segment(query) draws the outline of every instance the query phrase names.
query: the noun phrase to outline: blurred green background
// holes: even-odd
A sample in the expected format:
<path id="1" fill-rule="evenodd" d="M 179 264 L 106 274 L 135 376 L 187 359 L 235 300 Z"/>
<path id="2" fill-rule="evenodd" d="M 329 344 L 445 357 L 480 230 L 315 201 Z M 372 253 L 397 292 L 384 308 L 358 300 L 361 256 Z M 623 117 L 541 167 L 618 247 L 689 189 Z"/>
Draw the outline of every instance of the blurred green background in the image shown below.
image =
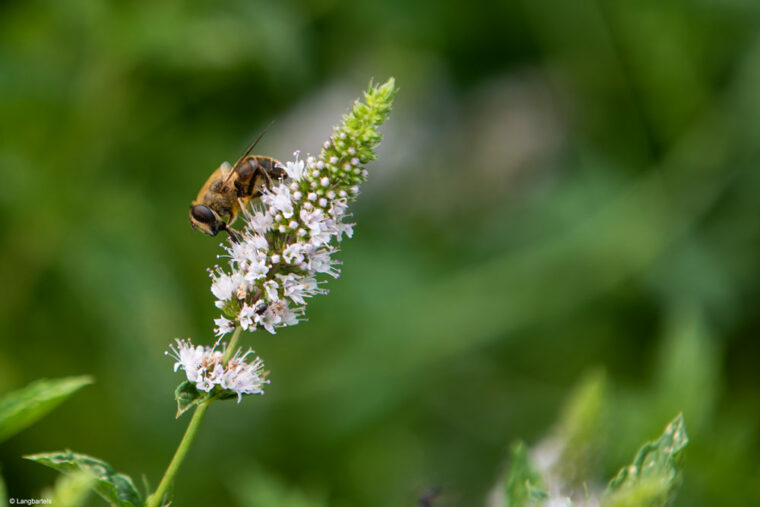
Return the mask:
<path id="1" fill-rule="evenodd" d="M 295 149 L 314 153 L 370 79 L 395 76 L 400 89 L 376 163 L 355 207 L 356 238 L 343 244 L 344 275 L 308 305 L 309 322 L 277 333 L 245 336 L 272 372 L 267 396 L 214 405 L 178 478 L 176 505 L 413 505 L 429 488 L 441 488 L 440 505 L 479 505 L 502 472 L 510 441 L 521 437 L 534 444 L 550 430 L 572 386 L 591 371 L 607 371 L 610 430 L 596 474 L 602 481 L 631 459 L 636 449 L 683 409 L 690 438 L 678 506 L 760 504 L 760 348 L 758 344 L 760 284 L 760 4 L 749 0 L 415 2 L 362 0 L 129 2 L 33 0 L 0 4 L 0 271 L 4 289 L 0 309 L 0 393 L 42 377 L 93 374 L 96 381 L 39 423 L 0 446 L 1 468 L 11 497 L 34 498 L 57 474 L 20 458 L 22 454 L 66 448 L 100 457 L 137 479 L 144 472 L 155 486 L 188 421 L 174 421 L 173 389 L 181 379 L 163 353 L 175 336 L 210 343 L 216 314 L 205 268 L 217 263 L 218 241 L 190 231 L 186 212 L 199 187 L 222 160 L 233 160 L 270 121 L 275 120 L 256 152 L 287 160 Z M 285 503 L 266 499 L 287 490 Z"/>

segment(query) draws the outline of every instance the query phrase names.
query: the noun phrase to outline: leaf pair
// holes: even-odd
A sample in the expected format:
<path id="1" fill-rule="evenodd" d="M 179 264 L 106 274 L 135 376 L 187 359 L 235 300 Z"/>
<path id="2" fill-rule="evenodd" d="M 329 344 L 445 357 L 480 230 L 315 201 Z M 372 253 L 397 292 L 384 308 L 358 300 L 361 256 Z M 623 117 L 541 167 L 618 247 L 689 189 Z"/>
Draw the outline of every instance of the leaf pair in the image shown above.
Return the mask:
<path id="1" fill-rule="evenodd" d="M 92 457 L 67 451 L 31 455 L 24 457 L 68 474 L 66 478 L 58 482 L 50 495 L 55 497 L 56 503 L 68 505 L 80 505 L 88 491 L 92 488 L 112 505 L 123 506 L 142 505 L 142 498 L 129 477 L 115 472 L 107 463 Z M 0 442 L 4 441 L 42 418 L 79 389 L 92 383 L 93 379 L 88 376 L 79 376 L 52 380 L 42 379 L 0 398 Z M 7 504 L 7 495 L 4 483 L 0 479 L 0 502 Z"/>

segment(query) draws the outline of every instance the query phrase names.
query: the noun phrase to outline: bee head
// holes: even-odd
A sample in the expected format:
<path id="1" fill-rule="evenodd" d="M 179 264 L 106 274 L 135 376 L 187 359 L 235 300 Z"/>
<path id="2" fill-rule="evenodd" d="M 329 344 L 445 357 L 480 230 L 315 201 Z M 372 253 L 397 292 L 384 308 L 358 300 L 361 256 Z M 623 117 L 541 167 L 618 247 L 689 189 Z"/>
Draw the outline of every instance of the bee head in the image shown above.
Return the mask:
<path id="1" fill-rule="evenodd" d="M 220 230 L 227 232 L 233 242 L 239 242 L 239 236 L 237 232 L 228 227 L 227 223 L 210 207 L 200 204 L 192 204 L 190 208 L 189 217 L 190 223 L 193 230 L 199 230 L 204 233 L 211 236 L 216 236 Z"/>
<path id="2" fill-rule="evenodd" d="M 199 230 L 207 235 L 214 236 L 221 230 L 227 229 L 224 221 L 220 218 L 218 214 L 208 207 L 201 204 L 194 204 L 190 206 L 189 218 L 191 226 L 194 230 Z"/>

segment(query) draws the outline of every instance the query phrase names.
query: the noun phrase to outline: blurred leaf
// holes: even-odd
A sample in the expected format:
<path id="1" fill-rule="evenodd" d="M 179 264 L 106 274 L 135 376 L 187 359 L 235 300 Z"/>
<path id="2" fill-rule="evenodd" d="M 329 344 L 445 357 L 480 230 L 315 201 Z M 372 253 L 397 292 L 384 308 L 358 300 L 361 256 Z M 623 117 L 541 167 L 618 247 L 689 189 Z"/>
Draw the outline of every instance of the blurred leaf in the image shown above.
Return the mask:
<path id="1" fill-rule="evenodd" d="M 322 498 L 316 498 L 286 483 L 281 479 L 259 467 L 254 467 L 240 475 L 231 487 L 234 495 L 241 507 L 325 507 L 329 504 Z"/>
<path id="2" fill-rule="evenodd" d="M 93 474 L 97 480 L 95 489 L 98 494 L 113 505 L 122 506 L 142 505 L 142 498 L 131 478 L 127 475 L 118 473 L 108 464 L 96 458 L 82 454 L 77 454 L 67 450 L 48 453 L 41 453 L 23 457 L 64 473 L 70 473 L 84 472 Z"/>
<path id="3" fill-rule="evenodd" d="M 662 436 L 656 441 L 647 443 L 639 450 L 631 465 L 622 468 L 614 479 L 610 483 L 606 493 L 605 504 L 614 506 L 655 505 L 665 505 L 674 497 L 676 490 L 680 484 L 680 460 L 681 452 L 688 443 L 688 439 L 683 422 L 683 415 L 679 414 L 666 428 Z"/>
<path id="4" fill-rule="evenodd" d="M 586 376 L 579 384 L 569 398 L 562 412 L 558 426 L 553 435 L 563 444 L 558 460 L 552 471 L 560 477 L 563 483 L 581 487 L 592 476 L 597 464 L 605 435 L 607 414 L 606 397 L 606 377 L 603 371 L 596 371 Z"/>
<path id="5" fill-rule="evenodd" d="M 92 378 L 88 376 L 81 376 L 50 380 L 41 379 L 21 389 L 6 395 L 0 400 L 0 443 L 43 417 L 80 388 L 93 382 Z"/>
<path id="6" fill-rule="evenodd" d="M 511 456 L 511 462 L 505 486 L 506 498 L 506 503 L 507 507 L 518 507 L 529 505 L 533 502 L 547 498 L 548 494 L 545 488 L 545 482 L 541 475 L 534 466 L 530 459 L 527 447 L 523 442 L 518 442 L 513 445 Z"/>
<path id="7" fill-rule="evenodd" d="M 654 368 L 654 377 L 649 383 L 649 387 L 643 390 L 618 390 L 612 399 L 611 424 L 615 429 L 615 445 L 607 446 L 605 458 L 608 465 L 615 466 L 627 460 L 631 449 L 638 446 L 641 434 L 649 434 L 658 430 L 655 421 L 670 417 L 674 411 L 679 410 L 690 420 L 690 433 L 700 432 L 706 427 L 714 413 L 721 382 L 722 345 L 715 341 L 699 306 L 690 302 L 679 301 L 668 309 L 664 332 L 658 344 Z"/>
<path id="8" fill-rule="evenodd" d="M 184 413 L 208 398 L 208 393 L 198 391 L 194 384 L 188 381 L 183 381 L 175 390 L 175 398 L 178 408 L 176 418 L 178 418 Z"/>
<path id="9" fill-rule="evenodd" d="M 705 321 L 705 316 L 695 304 L 680 304 L 670 312 L 664 340 L 659 352 L 656 378 L 654 384 L 660 398 L 663 411 L 672 411 L 675 405 L 690 419 L 690 434 L 702 427 L 713 412 L 721 382 L 720 373 L 722 355 Z"/>
<path id="10" fill-rule="evenodd" d="M 84 504 L 96 483 L 97 479 L 90 471 L 82 470 L 82 471 L 60 476 L 57 480 L 52 491 L 43 495 L 52 500 L 52 504 L 61 507 L 78 507 Z"/>

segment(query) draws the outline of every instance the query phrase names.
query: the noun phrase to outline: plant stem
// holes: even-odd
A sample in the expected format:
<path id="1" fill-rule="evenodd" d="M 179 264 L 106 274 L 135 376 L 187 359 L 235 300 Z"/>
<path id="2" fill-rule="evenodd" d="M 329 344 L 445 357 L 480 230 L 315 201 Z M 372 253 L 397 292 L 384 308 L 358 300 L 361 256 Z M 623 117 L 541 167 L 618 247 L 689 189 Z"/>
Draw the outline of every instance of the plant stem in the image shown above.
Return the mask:
<path id="1" fill-rule="evenodd" d="M 234 354 L 237 347 L 237 343 L 242 332 L 242 327 L 236 327 L 233 333 L 229 343 L 225 351 L 222 362 L 226 364 Z"/>
<path id="2" fill-rule="evenodd" d="M 198 431 L 199 427 L 210 404 L 213 399 L 208 399 L 197 406 L 185 433 L 177 449 L 156 490 L 146 501 L 146 507 L 160 507 L 163 498 L 172 484 L 179 469 Z"/>
<path id="3" fill-rule="evenodd" d="M 163 498 L 173 483 L 176 475 L 198 431 L 200 425 L 210 404 L 215 398 L 211 397 L 198 405 L 195 409 L 193 415 L 185 433 L 180 443 L 155 492 L 149 496 L 146 502 L 146 507 L 160 507 Z M 234 353 L 243 329 L 237 326 L 233 333 L 228 346 L 223 357 L 223 362 L 227 363 Z"/>

